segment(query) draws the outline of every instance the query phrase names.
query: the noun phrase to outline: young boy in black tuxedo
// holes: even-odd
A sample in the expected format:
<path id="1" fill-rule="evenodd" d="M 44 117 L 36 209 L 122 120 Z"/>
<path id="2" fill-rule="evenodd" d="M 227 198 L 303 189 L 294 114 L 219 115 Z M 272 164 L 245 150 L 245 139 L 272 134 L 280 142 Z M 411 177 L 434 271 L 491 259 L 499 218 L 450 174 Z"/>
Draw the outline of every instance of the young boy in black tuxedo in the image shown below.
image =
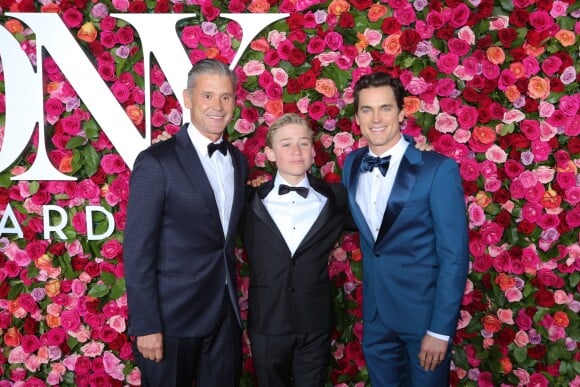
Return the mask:
<path id="1" fill-rule="evenodd" d="M 277 165 L 277 173 L 274 179 L 250 191 L 241 223 L 244 246 L 248 255 L 250 275 L 248 328 L 259 387 L 299 386 L 304 387 L 324 386 L 328 370 L 331 336 L 334 320 L 330 281 L 328 271 L 328 257 L 343 229 L 347 213 L 347 195 L 342 185 L 325 183 L 308 174 L 314 159 L 312 132 L 307 122 L 298 115 L 290 113 L 282 116 L 272 124 L 267 135 L 265 152 L 268 159 Z"/>

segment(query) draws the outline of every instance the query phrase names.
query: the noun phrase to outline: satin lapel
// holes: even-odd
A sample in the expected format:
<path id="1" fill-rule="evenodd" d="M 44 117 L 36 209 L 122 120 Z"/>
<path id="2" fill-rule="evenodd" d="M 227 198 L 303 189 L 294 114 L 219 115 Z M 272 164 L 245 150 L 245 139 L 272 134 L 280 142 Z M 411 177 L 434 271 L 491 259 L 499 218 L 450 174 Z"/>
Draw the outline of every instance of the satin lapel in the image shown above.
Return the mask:
<path id="1" fill-rule="evenodd" d="M 246 161 L 239 157 L 234 157 L 233 147 L 234 146 L 227 142 L 228 152 L 229 152 L 234 170 L 234 194 L 232 207 L 228 229 L 227 238 L 235 237 L 237 230 L 237 220 L 239 219 L 245 200 L 245 183 L 243 173 L 244 167 L 240 164 Z"/>
<path id="2" fill-rule="evenodd" d="M 399 215 L 404 205 L 408 200 L 412 190 L 416 182 L 422 162 L 421 152 L 416 149 L 410 144 L 400 164 L 394 184 L 387 205 L 377 239 L 376 245 L 379 245 Z"/>
<path id="3" fill-rule="evenodd" d="M 336 203 L 333 192 L 329 189 L 327 185 L 308 175 L 308 177 L 311 188 L 327 198 L 327 200 L 320 213 L 310 229 L 305 236 L 296 250 L 295 255 L 299 254 L 303 246 L 315 235 L 316 235 L 327 222 L 336 209 Z"/>
<path id="4" fill-rule="evenodd" d="M 370 229 L 360 208 L 356 201 L 356 196 L 358 180 L 360 173 L 360 166 L 364 155 L 368 152 L 368 148 L 361 148 L 360 153 L 354 158 L 350 172 L 348 190 L 348 198 L 353 219 L 354 219 L 359 230 L 359 234 L 368 241 L 369 245 L 374 245 L 374 239 Z"/>
<path id="5" fill-rule="evenodd" d="M 251 199 L 248 204 L 247 215 L 245 216 L 254 216 L 264 222 L 275 237 L 279 239 L 280 243 L 286 247 L 289 256 L 291 255 L 284 238 L 262 201 L 273 188 L 274 184 L 273 179 L 263 184 L 257 188 L 257 192 L 251 196 Z"/>
<path id="6" fill-rule="evenodd" d="M 193 186 L 198 190 L 202 192 L 205 197 L 212 198 L 205 203 L 213 208 L 212 210 L 219 219 L 219 211 L 211 185 L 203 167 L 200 159 L 187 132 L 187 125 L 184 125 L 176 135 L 177 149 L 177 155 Z"/>

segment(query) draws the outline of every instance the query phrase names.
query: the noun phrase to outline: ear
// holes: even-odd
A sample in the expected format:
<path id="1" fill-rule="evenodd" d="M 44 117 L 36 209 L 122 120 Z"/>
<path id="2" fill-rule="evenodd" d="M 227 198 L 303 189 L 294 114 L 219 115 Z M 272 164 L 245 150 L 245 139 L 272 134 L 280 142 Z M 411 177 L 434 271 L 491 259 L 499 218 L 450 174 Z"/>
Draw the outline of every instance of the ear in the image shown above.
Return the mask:
<path id="1" fill-rule="evenodd" d="M 316 152 L 314 146 L 312 146 L 311 150 L 311 154 L 312 160 L 314 160 L 316 155 Z"/>
<path id="2" fill-rule="evenodd" d="M 355 123 L 360 126 L 359 122 L 358 115 L 356 112 L 354 116 L 355 120 Z"/>
<path id="3" fill-rule="evenodd" d="M 275 153 L 270 147 L 266 146 L 264 149 L 264 154 L 265 152 L 266 156 L 270 162 L 275 162 L 276 160 Z"/>
<path id="4" fill-rule="evenodd" d="M 184 104 L 186 108 L 191 110 L 192 106 L 192 97 L 190 92 L 189 89 L 184 89 L 182 94 L 183 96 Z"/>
<path id="5" fill-rule="evenodd" d="M 405 114 L 404 109 L 400 111 L 398 115 L 398 119 L 399 123 L 402 123 L 405 117 Z"/>

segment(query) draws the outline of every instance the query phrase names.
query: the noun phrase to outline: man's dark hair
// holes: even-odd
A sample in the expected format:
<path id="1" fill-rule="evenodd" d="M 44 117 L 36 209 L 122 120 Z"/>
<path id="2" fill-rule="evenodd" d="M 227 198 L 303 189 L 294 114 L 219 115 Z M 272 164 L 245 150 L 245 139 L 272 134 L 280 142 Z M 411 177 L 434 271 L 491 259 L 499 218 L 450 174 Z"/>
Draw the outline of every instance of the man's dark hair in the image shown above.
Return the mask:
<path id="1" fill-rule="evenodd" d="M 354 89 L 354 102 L 355 112 L 357 112 L 359 107 L 359 97 L 361 90 L 386 86 L 391 87 L 394 93 L 397 105 L 400 111 L 404 109 L 404 89 L 401 83 L 398 79 L 392 77 L 388 74 L 383 72 L 376 72 L 362 76 L 357 82 Z"/>

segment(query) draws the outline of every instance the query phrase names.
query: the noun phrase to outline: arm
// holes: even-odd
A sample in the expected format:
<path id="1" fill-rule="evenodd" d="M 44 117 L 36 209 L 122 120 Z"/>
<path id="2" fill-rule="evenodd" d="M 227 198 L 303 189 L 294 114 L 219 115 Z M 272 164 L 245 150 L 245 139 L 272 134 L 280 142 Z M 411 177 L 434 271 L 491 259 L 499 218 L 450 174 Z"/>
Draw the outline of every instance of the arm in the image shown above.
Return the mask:
<path id="1" fill-rule="evenodd" d="M 161 166 L 158 161 L 148 152 L 142 152 L 137 159 L 130 179 L 130 192 L 127 209 L 127 220 L 123 243 L 125 271 L 130 323 L 130 334 L 138 336 L 137 341 L 138 348 L 146 358 L 161 360 L 162 326 L 158 302 L 157 281 L 156 275 L 158 262 L 158 254 L 164 203 L 165 181 Z"/>
<path id="2" fill-rule="evenodd" d="M 454 334 L 466 280 L 469 262 L 467 226 L 467 220 L 465 212 L 464 195 L 457 165 L 451 159 L 445 159 L 435 174 L 430 196 L 436 244 L 436 251 L 439 268 L 437 276 L 437 285 L 430 327 L 422 342 L 421 351 L 419 355 L 423 367 L 427 370 L 432 370 L 444 359 L 448 346 L 448 341 L 439 335 L 450 336 Z"/>

